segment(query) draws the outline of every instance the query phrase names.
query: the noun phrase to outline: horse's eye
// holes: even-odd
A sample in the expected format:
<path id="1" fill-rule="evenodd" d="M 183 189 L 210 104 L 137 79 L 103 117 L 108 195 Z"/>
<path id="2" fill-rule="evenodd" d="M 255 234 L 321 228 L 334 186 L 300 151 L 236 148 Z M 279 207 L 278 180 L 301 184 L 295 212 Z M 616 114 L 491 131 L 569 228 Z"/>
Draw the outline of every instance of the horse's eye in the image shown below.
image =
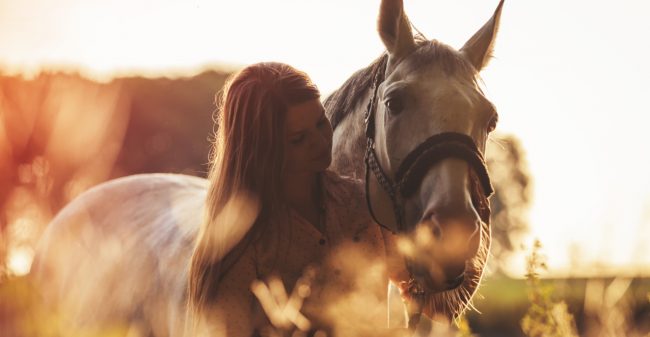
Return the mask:
<path id="1" fill-rule="evenodd" d="M 398 97 L 390 97 L 385 101 L 385 105 L 388 109 L 391 114 L 395 115 L 400 113 L 403 109 L 404 108 L 402 99 Z"/>

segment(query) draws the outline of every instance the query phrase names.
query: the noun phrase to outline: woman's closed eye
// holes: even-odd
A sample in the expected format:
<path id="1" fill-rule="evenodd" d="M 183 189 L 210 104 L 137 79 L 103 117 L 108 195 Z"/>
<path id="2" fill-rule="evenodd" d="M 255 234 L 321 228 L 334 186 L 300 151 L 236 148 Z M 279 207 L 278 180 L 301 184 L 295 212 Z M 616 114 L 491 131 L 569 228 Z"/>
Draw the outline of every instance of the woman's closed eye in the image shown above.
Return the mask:
<path id="1" fill-rule="evenodd" d="M 300 134 L 300 135 L 294 137 L 290 139 L 290 143 L 295 145 L 299 145 L 300 144 L 304 141 L 305 137 L 304 134 Z"/>
<path id="2" fill-rule="evenodd" d="M 300 145 L 304 142 L 308 135 L 313 134 L 311 133 L 315 131 L 313 130 L 307 130 L 300 132 L 296 132 L 293 136 L 289 138 L 289 142 L 293 145 Z M 315 126 L 316 129 L 320 131 L 317 132 L 322 132 L 322 129 L 326 127 L 327 126 L 329 121 L 325 115 L 323 114 L 319 120 L 317 122 Z"/>

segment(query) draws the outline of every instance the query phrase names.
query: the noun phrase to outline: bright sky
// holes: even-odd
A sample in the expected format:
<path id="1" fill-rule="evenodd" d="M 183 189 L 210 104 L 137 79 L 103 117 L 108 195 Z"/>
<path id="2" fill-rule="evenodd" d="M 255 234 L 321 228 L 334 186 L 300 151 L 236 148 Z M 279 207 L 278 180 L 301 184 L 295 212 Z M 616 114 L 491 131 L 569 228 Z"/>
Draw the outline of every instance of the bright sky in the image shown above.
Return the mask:
<path id="1" fill-rule="evenodd" d="M 588 270 L 594 271 L 594 264 L 650 270 L 650 165 L 650 142 L 646 135 L 650 126 L 648 99 L 650 95 L 650 2 L 642 0 L 506 1 L 494 60 L 483 74 L 488 94 L 500 111 L 500 131 L 517 134 L 528 151 L 527 157 L 534 179 L 535 201 L 531 214 L 532 236 L 542 239 L 551 268 L 559 272 L 569 272 L 570 253 Z M 116 73 L 191 73 L 202 67 L 225 64 L 240 65 L 269 59 L 286 62 L 308 72 L 325 93 L 332 91 L 354 71 L 368 64 L 383 48 L 375 30 L 379 0 L 234 0 L 112 0 L 0 0 L 0 69 L 33 73 L 42 67 L 85 69 L 85 74 L 104 79 Z M 459 48 L 489 17 L 499 1 L 473 0 L 434 1 L 428 0 L 405 0 L 406 9 L 412 21 L 425 35 Z"/>

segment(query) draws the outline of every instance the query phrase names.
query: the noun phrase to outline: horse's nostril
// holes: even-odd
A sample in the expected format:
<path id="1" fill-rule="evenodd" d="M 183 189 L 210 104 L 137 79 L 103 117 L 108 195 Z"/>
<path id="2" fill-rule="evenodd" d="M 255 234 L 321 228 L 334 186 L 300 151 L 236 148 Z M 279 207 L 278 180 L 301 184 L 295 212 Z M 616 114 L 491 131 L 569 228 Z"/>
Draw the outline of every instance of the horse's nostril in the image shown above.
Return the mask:
<path id="1" fill-rule="evenodd" d="M 443 232 L 449 227 L 453 227 L 458 226 L 464 228 L 465 231 L 473 232 L 477 230 L 480 219 L 477 213 L 471 205 L 467 205 L 460 207 L 432 207 L 425 215 L 422 219 L 425 221 L 430 222 L 440 227 Z"/>
<path id="2" fill-rule="evenodd" d="M 431 230 L 433 230 L 432 231 L 434 238 L 439 239 L 442 237 L 442 231 L 440 225 L 439 225 L 436 223 L 434 223 Z"/>
<path id="3" fill-rule="evenodd" d="M 447 283 L 446 281 L 446 287 L 447 285 L 448 289 L 453 289 L 459 286 L 464 282 L 465 278 L 465 274 L 464 272 L 459 275 L 453 278 L 448 279 Z"/>
<path id="4" fill-rule="evenodd" d="M 434 212 L 428 212 L 430 213 L 426 213 L 426 215 L 422 217 L 421 223 L 427 223 L 432 233 L 434 238 L 438 240 L 441 239 L 442 235 L 442 229 L 438 220 Z"/>
<path id="5" fill-rule="evenodd" d="M 463 277 L 465 272 L 465 263 L 463 262 L 464 263 L 459 263 L 447 266 L 445 270 L 446 277 L 448 281 L 454 280 L 460 277 Z"/>

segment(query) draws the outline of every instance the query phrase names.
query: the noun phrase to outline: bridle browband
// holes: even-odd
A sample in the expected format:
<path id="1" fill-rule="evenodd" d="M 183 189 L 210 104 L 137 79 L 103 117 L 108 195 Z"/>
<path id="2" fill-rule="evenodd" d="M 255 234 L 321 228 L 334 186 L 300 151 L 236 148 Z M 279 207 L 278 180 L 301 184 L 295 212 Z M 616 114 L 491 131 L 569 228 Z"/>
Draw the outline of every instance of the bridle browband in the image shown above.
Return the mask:
<path id="1" fill-rule="evenodd" d="M 483 156 L 472 138 L 464 134 L 455 132 L 447 132 L 433 135 L 420 144 L 405 157 L 396 172 L 394 181 L 388 176 L 379 163 L 375 149 L 375 116 L 377 101 L 377 94 L 379 86 L 384 80 L 387 61 L 384 61 L 376 68 L 371 89 L 372 96 L 368 103 L 364 117 L 366 144 L 366 150 L 364 158 L 366 169 L 365 178 L 366 200 L 371 215 L 377 224 L 395 233 L 395 228 L 391 228 L 378 219 L 372 207 L 369 190 L 369 180 L 371 171 L 391 200 L 396 222 L 397 231 L 402 232 L 406 231 L 404 220 L 403 198 L 411 196 L 416 190 L 430 167 L 447 158 L 455 158 L 463 160 L 468 163 L 475 173 L 486 198 L 492 194 L 493 190 Z"/>

